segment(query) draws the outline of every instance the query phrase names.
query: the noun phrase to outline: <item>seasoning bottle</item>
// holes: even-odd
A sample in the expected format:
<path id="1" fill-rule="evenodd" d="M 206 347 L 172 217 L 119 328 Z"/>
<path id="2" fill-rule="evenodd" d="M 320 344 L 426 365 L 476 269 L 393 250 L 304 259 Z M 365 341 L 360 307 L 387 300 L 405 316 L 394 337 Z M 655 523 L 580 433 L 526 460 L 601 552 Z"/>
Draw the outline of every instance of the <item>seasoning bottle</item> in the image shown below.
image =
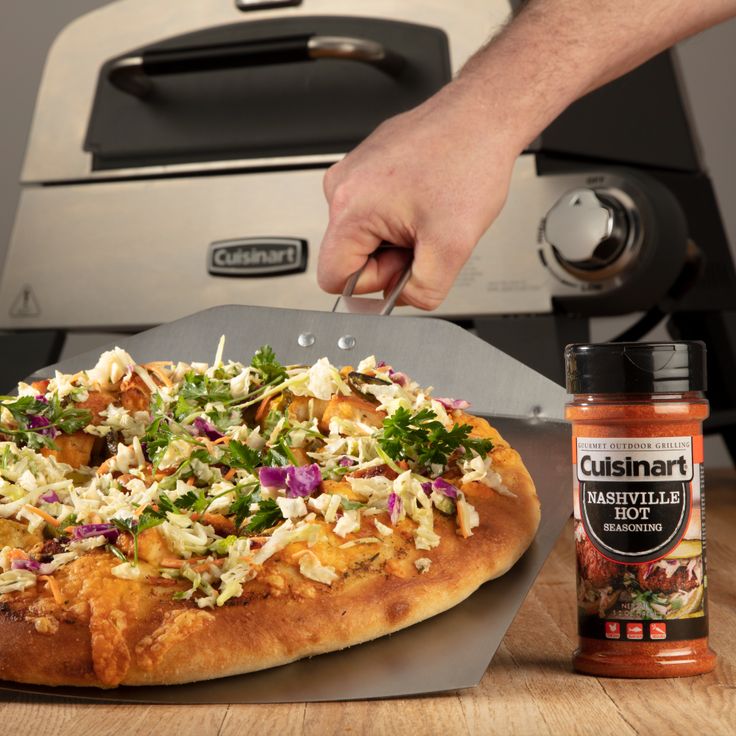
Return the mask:
<path id="1" fill-rule="evenodd" d="M 576 549 L 579 647 L 574 653 L 573 664 L 576 671 L 599 676 L 650 678 L 697 675 L 714 669 L 716 655 L 708 646 L 705 553 L 703 449 L 702 422 L 708 415 L 708 404 L 702 392 L 706 389 L 705 344 L 698 342 L 571 344 L 565 350 L 567 389 L 571 397 L 565 412 L 573 427 L 574 523 Z"/>

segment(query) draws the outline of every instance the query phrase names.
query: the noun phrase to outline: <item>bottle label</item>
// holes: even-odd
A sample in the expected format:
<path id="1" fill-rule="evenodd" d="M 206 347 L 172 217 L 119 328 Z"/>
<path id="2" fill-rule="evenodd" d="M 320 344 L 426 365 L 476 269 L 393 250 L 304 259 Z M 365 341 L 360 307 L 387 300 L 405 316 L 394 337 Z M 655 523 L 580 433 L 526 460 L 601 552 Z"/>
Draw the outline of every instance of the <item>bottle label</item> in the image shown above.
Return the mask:
<path id="1" fill-rule="evenodd" d="M 578 597 L 580 634 L 587 637 L 636 641 L 691 639 L 706 636 L 702 495 L 702 437 L 675 437 L 575 438 L 575 535 L 578 570 Z"/>

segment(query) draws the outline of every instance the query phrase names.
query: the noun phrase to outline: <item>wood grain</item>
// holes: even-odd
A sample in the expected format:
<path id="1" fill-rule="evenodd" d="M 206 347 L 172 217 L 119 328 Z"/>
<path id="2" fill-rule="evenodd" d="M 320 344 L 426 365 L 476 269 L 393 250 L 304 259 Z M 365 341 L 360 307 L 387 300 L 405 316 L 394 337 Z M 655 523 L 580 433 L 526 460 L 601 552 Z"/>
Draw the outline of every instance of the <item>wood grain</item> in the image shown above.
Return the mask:
<path id="1" fill-rule="evenodd" d="M 736 734 L 736 590 L 733 566 L 736 559 L 736 472 L 708 474 L 707 546 L 712 647 L 720 654 L 716 672 L 701 677 L 664 680 L 621 680 L 581 676 L 572 672 L 569 659 L 575 643 L 574 551 L 570 524 L 560 539 L 478 688 L 434 697 L 359 702 L 268 705 L 144 705 L 88 704 L 0 692 L 0 733 L 15 736 L 86 736 L 175 734 L 179 736 L 237 736 L 254 732 L 262 736 L 286 736 L 290 734 L 367 736 L 502 735 L 566 735 L 625 736 L 695 732 L 718 736 Z"/>

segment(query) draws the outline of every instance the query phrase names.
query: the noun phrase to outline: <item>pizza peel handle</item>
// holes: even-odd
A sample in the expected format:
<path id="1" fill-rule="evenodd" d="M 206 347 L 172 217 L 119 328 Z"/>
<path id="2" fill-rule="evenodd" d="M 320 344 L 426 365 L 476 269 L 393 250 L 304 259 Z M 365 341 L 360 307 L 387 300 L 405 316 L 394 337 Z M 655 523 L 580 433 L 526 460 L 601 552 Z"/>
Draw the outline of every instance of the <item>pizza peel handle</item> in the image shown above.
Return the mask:
<path id="1" fill-rule="evenodd" d="M 393 309 L 403 289 L 411 276 L 412 258 L 407 259 L 404 265 L 399 278 L 383 299 L 359 297 L 353 295 L 360 277 L 369 263 L 370 257 L 361 268 L 350 276 L 346 283 L 341 295 L 336 301 L 332 311 L 339 313 L 385 315 L 389 315 Z M 386 244 L 381 246 L 381 251 L 391 248 L 396 250 L 397 246 Z"/>

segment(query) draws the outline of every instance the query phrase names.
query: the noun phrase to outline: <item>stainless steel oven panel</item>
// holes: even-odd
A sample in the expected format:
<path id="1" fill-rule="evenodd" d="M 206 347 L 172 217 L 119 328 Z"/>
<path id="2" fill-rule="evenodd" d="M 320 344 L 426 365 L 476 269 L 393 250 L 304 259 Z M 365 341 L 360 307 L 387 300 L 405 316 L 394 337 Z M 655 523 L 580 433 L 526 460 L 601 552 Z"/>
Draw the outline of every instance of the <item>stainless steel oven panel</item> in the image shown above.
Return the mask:
<path id="1" fill-rule="evenodd" d="M 456 70 L 504 22 L 510 10 L 510 3 L 504 0 L 463 0 L 459 2 L 444 0 L 368 0 L 347 2 L 336 0 L 304 0 L 300 6 L 253 11 L 244 16 L 232 0 L 118 0 L 74 21 L 57 38 L 50 51 L 39 93 L 22 176 L 23 183 L 76 181 L 110 177 L 110 172 L 92 172 L 91 155 L 82 149 L 100 68 L 108 60 L 133 48 L 149 45 L 161 39 L 218 25 L 271 18 L 305 15 L 333 15 L 385 18 L 440 27 L 448 34 L 452 69 Z M 135 175 L 155 176 L 176 171 L 198 171 L 217 168 L 217 164 L 206 166 L 174 165 L 135 169 Z M 304 156 L 295 161 L 285 157 L 277 160 L 227 161 L 225 168 L 242 166 L 255 167 L 280 164 L 300 165 Z M 116 171 L 114 176 L 122 178 L 131 172 Z M 326 162 L 338 157 L 318 157 Z"/>
<path id="2" fill-rule="evenodd" d="M 0 327 L 15 329 L 53 327 L 124 329 L 162 323 L 210 306 L 232 303 L 329 311 L 335 299 L 317 288 L 315 274 L 319 246 L 328 218 L 321 186 L 322 170 L 308 170 L 85 184 L 81 186 L 30 187 L 23 191 L 12 242 L 0 286 Z M 542 223 L 547 212 L 564 193 L 589 182 L 590 173 L 538 177 L 533 155 L 523 155 L 517 161 L 506 207 L 478 246 L 437 315 L 457 317 L 497 314 L 550 312 L 552 297 L 583 293 L 587 284 L 564 284 L 540 258 Z M 266 239 L 270 237 L 307 240 L 309 254 L 305 272 L 244 278 L 208 274 L 210 244 L 223 240 Z M 615 183 L 615 177 L 598 173 L 594 178 Z"/>

